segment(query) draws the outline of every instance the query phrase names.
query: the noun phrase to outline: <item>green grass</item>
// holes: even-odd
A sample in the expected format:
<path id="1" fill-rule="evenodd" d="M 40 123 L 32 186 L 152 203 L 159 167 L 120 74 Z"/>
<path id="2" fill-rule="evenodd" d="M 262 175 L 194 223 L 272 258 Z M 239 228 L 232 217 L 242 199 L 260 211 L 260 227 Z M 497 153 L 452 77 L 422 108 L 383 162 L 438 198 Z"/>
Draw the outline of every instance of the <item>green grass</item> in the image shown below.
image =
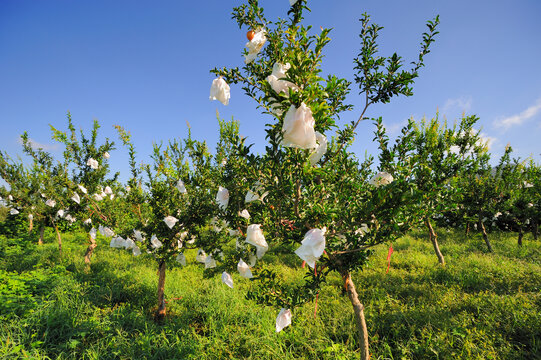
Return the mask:
<path id="1" fill-rule="evenodd" d="M 342 293 L 339 276 L 331 277 L 319 296 L 317 318 L 313 302 L 293 311 L 293 325 L 276 334 L 273 326 L 278 310 L 260 306 L 243 298 L 251 283 L 234 274 L 235 289 L 227 288 L 218 278 L 203 278 L 203 267 L 194 263 L 195 253 L 188 253 L 188 267 L 168 266 L 165 297 L 169 299 L 167 320 L 161 325 L 152 320 L 157 281 L 155 261 L 147 256 L 135 258 L 125 251 L 110 249 L 103 240 L 96 250 L 90 270 L 86 268 L 82 258 L 85 250 L 84 234 L 65 234 L 64 239 L 64 254 L 59 256 L 53 234 L 49 233 L 45 244 L 39 247 L 32 238 L 0 239 L 0 359 L 354 359 L 358 358 L 356 332 L 350 302 Z M 514 235 L 491 235 L 495 253 L 487 253 L 482 239 L 475 235 L 466 240 L 462 235 L 440 230 L 440 245 L 447 262 L 446 268 L 440 266 L 424 233 L 414 233 L 395 242 L 389 274 L 385 274 L 387 249 L 384 245 L 377 248 L 366 269 L 353 275 L 361 301 L 365 305 L 372 359 L 541 359 L 541 251 L 538 243 L 526 236 L 524 246 L 519 249 Z M 277 256 L 270 256 L 272 265 L 291 279 L 301 279 L 304 273 L 299 260 L 292 256 L 282 263 Z"/>

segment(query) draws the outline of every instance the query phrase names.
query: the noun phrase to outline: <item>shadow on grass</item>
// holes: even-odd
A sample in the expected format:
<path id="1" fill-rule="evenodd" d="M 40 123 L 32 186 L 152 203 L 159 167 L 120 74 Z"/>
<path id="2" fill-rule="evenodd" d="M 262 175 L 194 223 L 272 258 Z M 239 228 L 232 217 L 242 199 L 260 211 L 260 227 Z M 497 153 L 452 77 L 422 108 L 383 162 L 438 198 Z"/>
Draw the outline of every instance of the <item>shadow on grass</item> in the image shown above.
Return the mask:
<path id="1" fill-rule="evenodd" d="M 90 303 L 97 307 L 104 308 L 114 307 L 123 304 L 129 304 L 136 307 L 149 308 L 154 305 L 154 296 L 156 289 L 144 284 L 138 282 L 133 274 L 128 273 L 120 275 L 116 272 L 114 264 L 104 261 L 98 261 L 91 264 L 89 272 L 83 269 L 77 271 L 73 274 L 75 279 L 86 289 L 85 298 Z"/>
<path id="2" fill-rule="evenodd" d="M 12 271 L 21 272 L 33 269 L 36 265 L 43 266 L 53 266 L 59 263 L 60 259 L 58 248 L 50 245 L 36 245 L 34 237 L 30 234 L 14 238 L 0 238 L 0 267 L 7 271 Z"/>
<path id="3" fill-rule="evenodd" d="M 95 262 L 89 271 L 75 269 L 51 285 L 46 305 L 39 308 L 31 315 L 24 319 L 24 333 L 19 343 L 28 350 L 37 349 L 43 355 L 52 358 L 80 359 L 89 357 L 103 359 L 181 359 L 194 358 L 200 346 L 189 337 L 193 330 L 189 323 L 197 320 L 195 314 L 171 314 L 162 324 L 156 324 L 153 320 L 151 309 L 154 304 L 154 296 L 156 289 L 136 281 L 133 274 L 121 275 L 116 273 L 113 264 L 106 262 Z M 206 318 L 202 317 L 196 324 L 195 328 L 203 328 Z"/>
<path id="4" fill-rule="evenodd" d="M 494 285 L 496 289 L 483 290 L 484 284 L 473 290 L 473 283 L 464 284 L 462 279 L 446 269 L 439 268 L 416 276 L 401 274 L 363 274 L 358 276 L 358 281 L 363 289 L 360 294 L 361 300 L 367 307 L 367 320 L 373 334 L 377 334 L 375 342 L 382 340 L 393 358 L 400 358 L 405 355 L 399 349 L 408 349 L 407 358 L 485 358 L 518 359 L 532 359 L 541 357 L 541 318 L 538 311 L 539 307 L 535 300 L 536 292 L 517 294 L 515 290 L 498 291 L 499 284 Z M 439 274 L 444 281 L 434 281 L 434 273 Z M 495 357 L 486 357 L 493 352 Z M 432 350 L 439 352 L 437 356 Z"/>
<path id="5" fill-rule="evenodd" d="M 204 334 L 205 313 L 171 313 L 163 324 L 154 323 L 151 309 L 154 305 L 156 288 L 138 279 L 137 273 L 125 271 L 130 265 L 95 259 L 88 272 L 82 262 L 83 246 L 74 238 L 65 243 L 64 254 L 60 257 L 55 242 L 38 246 L 31 237 L 13 239 L 0 239 L 0 267 L 13 273 L 18 285 L 33 302 L 18 314 L 12 311 L 12 317 L 3 318 L 3 325 L 0 331 L 0 341 L 14 344 L 4 348 L 20 357 L 51 358 L 74 359 L 90 358 L 109 359 L 183 359 L 196 358 L 201 346 L 193 338 L 192 333 Z M 61 276 L 48 276 L 62 270 Z"/>

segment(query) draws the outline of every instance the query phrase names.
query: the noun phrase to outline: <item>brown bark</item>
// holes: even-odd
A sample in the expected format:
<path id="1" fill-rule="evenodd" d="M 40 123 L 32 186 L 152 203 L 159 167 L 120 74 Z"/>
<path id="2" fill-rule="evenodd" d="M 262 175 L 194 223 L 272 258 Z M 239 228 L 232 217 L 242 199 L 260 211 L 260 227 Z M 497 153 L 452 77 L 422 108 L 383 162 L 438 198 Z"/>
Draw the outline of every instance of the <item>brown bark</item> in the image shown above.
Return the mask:
<path id="1" fill-rule="evenodd" d="M 162 260 L 159 264 L 158 273 L 159 277 L 158 282 L 158 307 L 156 311 L 155 316 L 156 321 L 160 321 L 164 319 L 166 314 L 166 307 L 164 295 L 165 281 L 166 267 L 166 263 Z"/>
<path id="2" fill-rule="evenodd" d="M 465 236 L 468 237 L 470 229 L 470 225 L 469 221 L 466 225 Z"/>
<path id="3" fill-rule="evenodd" d="M 45 227 L 46 226 L 42 225 L 40 227 L 39 239 L 38 240 L 38 245 L 42 245 L 43 244 L 44 236 Z"/>
<path id="4" fill-rule="evenodd" d="M 294 209 L 296 217 L 298 218 L 300 217 L 299 212 L 299 202 L 301 194 L 300 181 L 300 179 L 297 179 L 296 188 L 296 193 Z"/>
<path id="5" fill-rule="evenodd" d="M 57 236 L 59 249 L 59 253 L 62 254 L 62 240 L 60 232 L 56 224 L 54 224 L 54 228 Z"/>
<path id="6" fill-rule="evenodd" d="M 370 360 L 368 334 L 364 313 L 364 306 L 359 300 L 357 292 L 354 284 L 351 278 L 351 274 L 347 273 L 343 276 L 345 279 L 345 287 L 346 287 L 348 296 L 353 307 L 354 314 L 359 337 L 359 343 L 361 359 L 364 360 Z"/>
<path id="7" fill-rule="evenodd" d="M 437 235 L 434 230 L 429 220 L 427 218 L 425 221 L 425 225 L 426 225 L 429 231 L 429 237 L 433 245 L 436 254 L 438 258 L 439 263 L 443 266 L 445 265 L 445 261 L 443 256 L 439 248 L 439 246 L 437 240 Z"/>
<path id="8" fill-rule="evenodd" d="M 493 252 L 493 250 L 490 242 L 484 225 L 482 221 L 480 219 L 479 224 L 480 228 L 482 232 L 483 238 L 488 248 L 489 253 L 490 252 Z"/>
<path id="9" fill-rule="evenodd" d="M 33 228 L 33 218 L 29 218 L 29 224 L 28 233 L 30 234 L 32 232 Z"/>
<path id="10" fill-rule="evenodd" d="M 94 238 L 89 234 L 89 239 L 90 243 L 89 246 L 88 246 L 84 256 L 84 260 L 86 264 L 90 264 L 91 260 L 91 257 L 93 253 L 93 251 L 97 246 L 97 244 Z"/>
<path id="11" fill-rule="evenodd" d="M 523 240 L 523 232 L 521 227 L 519 230 L 518 241 L 518 245 L 521 246 L 523 245 L 522 238 Z"/>

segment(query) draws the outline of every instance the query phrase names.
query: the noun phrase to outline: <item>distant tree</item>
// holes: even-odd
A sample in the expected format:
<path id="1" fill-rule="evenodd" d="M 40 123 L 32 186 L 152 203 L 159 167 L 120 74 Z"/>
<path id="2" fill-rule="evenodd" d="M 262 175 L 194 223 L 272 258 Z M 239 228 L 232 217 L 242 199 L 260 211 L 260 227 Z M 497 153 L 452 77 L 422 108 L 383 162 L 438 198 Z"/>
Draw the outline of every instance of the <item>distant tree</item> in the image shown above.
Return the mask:
<path id="1" fill-rule="evenodd" d="M 35 202 L 31 209 L 38 219 L 41 230 L 46 226 L 53 227 L 57 237 L 59 252 L 62 255 L 62 237 L 59 228 L 59 224 L 62 218 L 68 214 L 69 200 L 69 193 L 68 191 L 70 182 L 66 164 L 55 160 L 52 155 L 41 148 L 34 148 L 26 132 L 21 137 L 23 145 L 23 150 L 26 155 L 30 156 L 33 162 L 33 166 L 31 172 L 33 178 L 32 197 Z"/>
<path id="2" fill-rule="evenodd" d="M 467 176 L 475 171 L 480 154 L 486 153 L 486 145 L 480 140 L 479 133 L 473 130 L 473 126 L 477 122 L 478 118 L 474 116 L 461 117 L 459 122 L 450 128 L 436 117 L 429 121 L 425 120 L 415 126 L 413 141 L 415 148 L 413 177 L 416 187 L 420 217 L 428 231 L 429 237 L 440 264 L 445 266 L 445 259 L 440 250 L 436 234 L 431 221 L 435 214 L 440 214 L 456 208 L 456 193 L 462 189 L 451 186 L 451 181 L 458 176 Z"/>
<path id="3" fill-rule="evenodd" d="M 100 126 L 97 120 L 94 120 L 92 129 L 89 135 L 85 135 L 82 129 L 78 132 L 73 123 L 70 112 L 67 116 L 67 131 L 63 131 L 51 126 L 53 138 L 64 146 L 63 157 L 63 162 L 68 174 L 68 182 L 65 187 L 70 199 L 69 205 L 71 213 L 80 220 L 84 227 L 88 229 L 98 227 L 104 232 L 104 228 L 114 227 L 115 220 L 125 218 L 114 209 L 119 199 L 114 197 L 119 194 L 120 186 L 117 181 L 119 173 L 114 173 L 111 178 L 109 162 L 110 152 L 115 149 L 113 142 L 106 138 L 103 144 L 99 144 L 98 133 Z M 95 240 L 96 232 L 91 230 L 88 235 L 89 244 L 84 256 L 86 263 L 90 263 L 90 259 L 97 244 Z M 114 214 L 119 214 L 115 218 Z"/>
<path id="4" fill-rule="evenodd" d="M 499 172 L 503 186 L 502 191 L 502 196 L 504 200 L 502 207 L 502 213 L 498 218 L 498 222 L 504 229 L 518 232 L 518 245 L 522 247 L 524 233 L 533 226 L 533 224 L 539 220 L 538 200 L 539 188 L 537 175 L 539 171 L 533 162 L 527 165 L 527 161 L 522 161 L 519 159 L 510 159 L 510 150 L 500 166 Z"/>
<path id="5" fill-rule="evenodd" d="M 134 226 L 133 233 L 125 225 L 118 223 L 115 231 L 120 235 L 111 246 L 132 249 L 135 256 L 141 255 L 140 246 L 154 257 L 158 265 L 157 307 L 155 317 L 159 322 L 166 315 L 165 284 L 167 263 L 175 260 L 185 265 L 184 249 L 194 248 L 202 243 L 208 244 L 214 241 L 210 239 L 208 230 L 211 217 L 218 211 L 214 193 L 218 190 L 214 184 L 215 177 L 213 159 L 205 143 L 193 140 L 190 134 L 185 140 L 172 140 L 165 147 L 155 144 L 151 164 L 143 165 L 143 174 L 135 167 L 135 149 L 125 129 L 117 127 L 121 138 L 130 151 L 130 166 L 132 170 L 132 177 L 129 182 L 129 189 L 125 197 L 125 209 L 131 209 L 131 213 L 136 215 L 136 221 L 129 224 Z M 143 183 L 140 182 L 140 175 L 143 175 Z M 143 200 L 145 205 L 139 206 Z M 134 237 L 135 242 L 128 236 Z"/>
<path id="6" fill-rule="evenodd" d="M 35 201 L 35 195 L 31 189 L 36 186 L 33 183 L 33 176 L 29 169 L 24 166 L 22 160 L 14 160 L 5 152 L 0 152 L 0 177 L 5 181 L 9 188 L 2 186 L 0 188 L 0 197 L 8 208 L 6 216 L 10 219 L 21 219 L 24 217 L 28 217 L 28 233 L 32 233 L 34 216 L 31 209 Z M 42 243 L 42 237 L 38 242 Z"/>

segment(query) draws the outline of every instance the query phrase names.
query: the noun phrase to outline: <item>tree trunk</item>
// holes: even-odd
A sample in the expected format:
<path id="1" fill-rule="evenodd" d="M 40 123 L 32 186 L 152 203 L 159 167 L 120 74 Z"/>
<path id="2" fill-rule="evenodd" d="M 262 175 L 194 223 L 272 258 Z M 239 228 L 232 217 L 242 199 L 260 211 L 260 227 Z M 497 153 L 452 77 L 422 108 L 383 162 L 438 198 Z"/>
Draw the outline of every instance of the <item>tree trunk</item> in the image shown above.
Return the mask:
<path id="1" fill-rule="evenodd" d="M 33 228 L 33 218 L 29 218 L 29 222 L 28 233 L 30 234 L 32 232 Z"/>
<path id="2" fill-rule="evenodd" d="M 465 232 L 465 236 L 468 237 L 470 229 L 470 224 L 471 223 L 467 222 Z"/>
<path id="3" fill-rule="evenodd" d="M 483 238 L 488 248 L 489 253 L 490 252 L 493 252 L 493 250 L 490 242 L 484 225 L 482 221 L 480 219 L 479 222 L 479 226 L 482 232 Z"/>
<path id="4" fill-rule="evenodd" d="M 56 224 L 53 224 L 55 231 L 57 236 L 59 249 L 59 253 L 62 254 L 62 240 L 61 235 Z"/>
<path id="5" fill-rule="evenodd" d="M 353 307 L 359 338 L 359 342 L 360 350 L 361 360 L 370 360 L 368 334 L 364 313 L 364 308 L 363 304 L 359 300 L 358 295 L 354 284 L 351 278 L 351 274 L 347 273 L 343 276 L 345 279 L 345 284 L 347 291 L 348 296 Z"/>
<path id="6" fill-rule="evenodd" d="M 89 234 L 89 239 L 90 243 L 89 246 L 88 246 L 84 256 L 84 260 L 86 264 L 90 264 L 91 260 L 91 257 L 93 253 L 93 251 L 97 246 L 97 244 L 94 238 Z"/>
<path id="7" fill-rule="evenodd" d="M 158 322 L 164 319 L 166 314 L 166 306 L 164 296 L 165 280 L 166 268 L 166 264 L 163 259 L 159 264 L 158 273 L 159 277 L 158 282 L 158 307 L 155 314 L 155 318 Z"/>
<path id="8" fill-rule="evenodd" d="M 46 226 L 42 225 L 41 224 L 40 229 L 38 243 L 38 245 L 42 245 L 43 244 L 44 236 L 45 227 Z"/>
<path id="9" fill-rule="evenodd" d="M 523 231 L 521 227 L 519 229 L 518 241 L 518 245 L 521 246 L 523 245 L 522 241 L 523 237 Z"/>
<path id="10" fill-rule="evenodd" d="M 445 265 L 445 261 L 443 256 L 439 248 L 439 246 L 437 240 L 437 235 L 434 230 L 429 220 L 427 218 L 425 221 L 425 225 L 426 225 L 429 231 L 429 237 L 433 245 L 436 254 L 438 258 L 439 263 L 443 266 Z"/>
<path id="11" fill-rule="evenodd" d="M 539 225 L 537 221 L 534 221 L 532 225 L 532 233 L 534 240 L 538 240 Z"/>

